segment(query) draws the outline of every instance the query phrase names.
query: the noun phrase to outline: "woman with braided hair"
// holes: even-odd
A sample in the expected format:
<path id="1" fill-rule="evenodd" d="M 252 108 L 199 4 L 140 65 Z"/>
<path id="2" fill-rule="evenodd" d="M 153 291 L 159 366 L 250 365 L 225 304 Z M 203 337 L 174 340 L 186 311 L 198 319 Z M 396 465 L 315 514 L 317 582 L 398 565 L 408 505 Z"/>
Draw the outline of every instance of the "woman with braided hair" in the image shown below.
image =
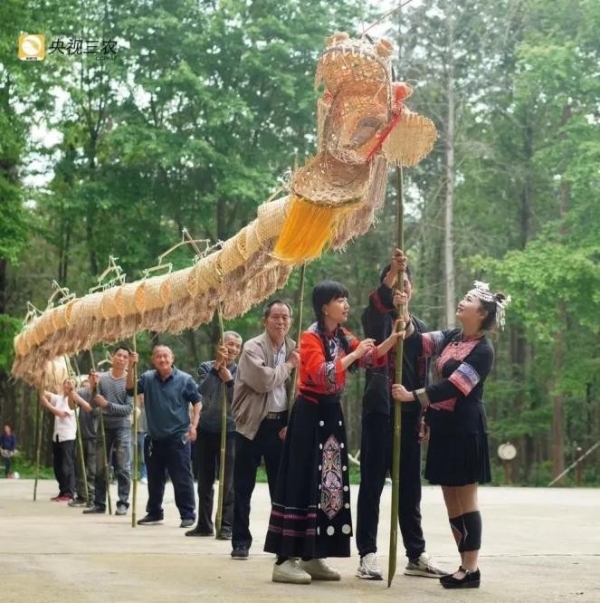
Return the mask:
<path id="1" fill-rule="evenodd" d="M 314 286 L 312 300 L 316 321 L 301 335 L 298 392 L 289 421 L 264 550 L 278 555 L 273 571 L 273 582 L 308 584 L 312 580 L 340 580 L 340 574 L 326 565 L 324 559 L 328 557 L 349 557 L 352 532 L 345 425 L 340 399 L 345 383 L 346 371 L 357 366 L 372 366 L 385 361 L 385 355 L 401 334 L 395 332 L 378 346 L 370 339 L 359 340 L 343 326 L 349 314 L 348 290 L 336 281 L 324 281 Z"/>
<path id="2" fill-rule="evenodd" d="M 479 588 L 481 576 L 478 566 L 479 550 L 481 546 L 482 522 L 477 499 L 478 484 L 491 481 L 486 415 L 483 403 L 483 385 L 493 365 L 494 350 L 485 333 L 504 326 L 505 307 L 511 300 L 500 293 L 492 293 L 487 284 L 476 281 L 474 286 L 458 304 L 456 315 L 462 328 L 419 334 L 410 325 L 404 336 L 409 339 L 415 338 L 424 356 L 435 357 L 432 385 L 410 392 L 401 384 L 392 385 L 392 398 L 401 403 L 419 402 L 425 413 L 425 421 L 430 431 L 425 477 L 430 483 L 441 485 L 450 525 L 461 559 L 461 565 L 455 573 L 439 579 L 444 588 Z"/>

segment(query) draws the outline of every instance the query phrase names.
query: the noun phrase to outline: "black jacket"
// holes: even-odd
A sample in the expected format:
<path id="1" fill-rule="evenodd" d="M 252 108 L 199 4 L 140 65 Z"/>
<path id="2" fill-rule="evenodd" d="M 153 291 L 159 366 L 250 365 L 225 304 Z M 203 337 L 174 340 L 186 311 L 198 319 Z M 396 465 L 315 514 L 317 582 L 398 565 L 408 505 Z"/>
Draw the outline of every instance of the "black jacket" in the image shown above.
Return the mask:
<path id="1" fill-rule="evenodd" d="M 377 346 L 391 334 L 397 315 L 396 309 L 393 305 L 393 291 L 382 283 L 377 290 L 373 291 L 369 297 L 369 303 L 363 312 L 361 319 L 365 337 L 375 338 Z M 390 414 L 391 386 L 393 382 L 395 359 L 395 345 L 387 356 L 387 363 L 383 366 L 366 370 L 366 383 L 363 398 L 363 416 L 372 412 L 378 412 Z M 409 339 L 404 342 L 402 381 L 403 385 L 410 391 L 426 386 L 428 370 L 428 363 L 421 353 L 421 347 L 414 337 L 413 342 Z M 402 412 L 416 413 L 420 411 L 419 403 L 402 403 Z M 427 328 L 422 321 L 411 315 L 411 320 L 417 332 L 424 332 Z"/>

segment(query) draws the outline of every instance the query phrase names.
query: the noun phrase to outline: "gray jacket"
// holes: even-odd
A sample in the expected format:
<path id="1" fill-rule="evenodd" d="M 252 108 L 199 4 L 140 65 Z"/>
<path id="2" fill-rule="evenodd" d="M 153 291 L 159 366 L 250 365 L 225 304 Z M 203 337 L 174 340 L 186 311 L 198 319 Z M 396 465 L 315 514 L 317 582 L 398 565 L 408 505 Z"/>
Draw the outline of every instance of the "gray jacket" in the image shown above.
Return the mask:
<path id="1" fill-rule="evenodd" d="M 267 413 L 267 401 L 268 393 L 276 387 L 287 382 L 292 371 L 290 365 L 286 363 L 274 366 L 274 355 L 275 351 L 268 334 L 264 333 L 247 341 L 244 345 L 239 361 L 235 380 L 232 407 L 232 414 L 236 424 L 236 431 L 250 440 L 254 439 L 261 423 Z M 286 336 L 285 342 L 287 359 L 296 346 L 295 341 Z"/>

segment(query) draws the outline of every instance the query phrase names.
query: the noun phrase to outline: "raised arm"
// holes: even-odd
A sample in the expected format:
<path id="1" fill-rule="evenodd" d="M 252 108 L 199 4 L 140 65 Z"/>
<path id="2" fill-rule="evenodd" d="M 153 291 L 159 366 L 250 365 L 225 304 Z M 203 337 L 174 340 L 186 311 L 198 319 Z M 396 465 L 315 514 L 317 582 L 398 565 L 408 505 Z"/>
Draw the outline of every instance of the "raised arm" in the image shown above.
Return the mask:
<path id="1" fill-rule="evenodd" d="M 478 345 L 459 365 L 448 378 L 443 379 L 432 385 L 410 392 L 405 389 L 402 385 L 394 384 L 393 389 L 393 396 L 397 401 L 406 402 L 418 401 L 424 409 L 432 404 L 462 396 L 466 397 L 483 380 L 487 377 L 493 365 L 494 353 L 492 346 L 487 343 Z"/>
<path id="2" fill-rule="evenodd" d="M 54 415 L 54 416 L 59 418 L 63 418 L 67 417 L 69 413 L 60 409 L 56 408 L 57 396 L 49 391 L 44 391 L 40 393 L 40 399 L 41 405 Z"/>

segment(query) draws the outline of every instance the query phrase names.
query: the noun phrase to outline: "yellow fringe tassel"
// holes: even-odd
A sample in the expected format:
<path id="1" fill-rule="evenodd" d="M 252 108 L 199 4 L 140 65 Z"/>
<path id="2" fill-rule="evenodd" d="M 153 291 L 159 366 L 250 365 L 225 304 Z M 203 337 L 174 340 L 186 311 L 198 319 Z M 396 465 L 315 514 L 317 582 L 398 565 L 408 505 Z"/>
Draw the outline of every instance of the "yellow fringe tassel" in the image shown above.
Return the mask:
<path id="1" fill-rule="evenodd" d="M 333 234 L 335 225 L 340 215 L 344 215 L 345 211 L 341 208 L 333 208 L 315 204 L 294 195 L 289 202 L 287 210 L 287 215 L 273 253 L 277 259 L 290 263 L 299 263 L 319 257 Z"/>

